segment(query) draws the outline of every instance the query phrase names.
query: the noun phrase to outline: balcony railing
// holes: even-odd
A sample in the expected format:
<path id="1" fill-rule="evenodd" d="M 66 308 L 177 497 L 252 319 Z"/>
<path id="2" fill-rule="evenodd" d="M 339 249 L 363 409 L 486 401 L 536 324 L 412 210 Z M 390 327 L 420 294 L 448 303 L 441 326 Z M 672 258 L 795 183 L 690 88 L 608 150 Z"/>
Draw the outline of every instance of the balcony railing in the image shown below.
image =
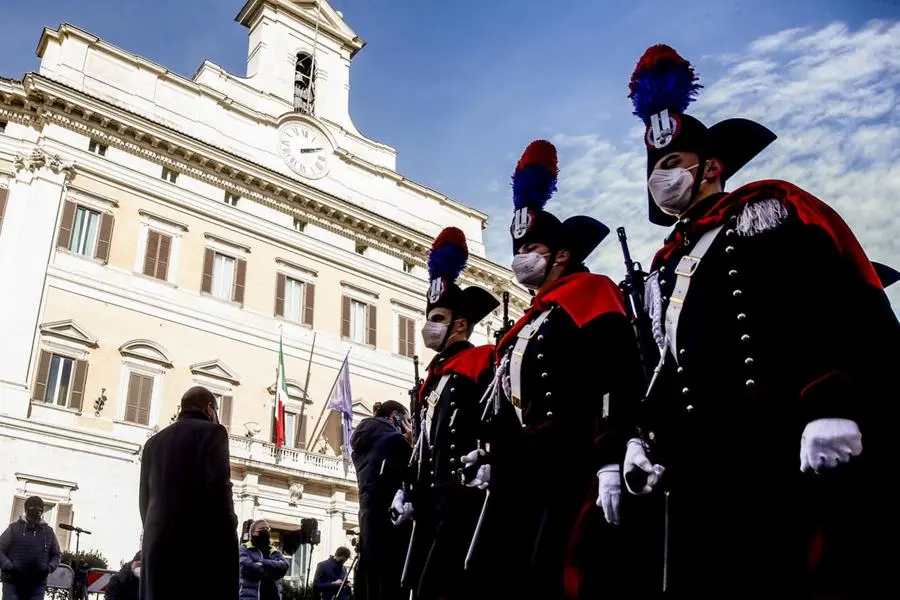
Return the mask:
<path id="1" fill-rule="evenodd" d="M 259 463 L 268 466 L 305 472 L 310 474 L 349 480 L 355 483 L 356 475 L 352 463 L 345 462 L 343 458 L 324 455 L 288 447 L 277 448 L 274 444 L 251 438 L 232 435 L 230 439 L 230 451 L 232 460 L 244 460 Z"/>

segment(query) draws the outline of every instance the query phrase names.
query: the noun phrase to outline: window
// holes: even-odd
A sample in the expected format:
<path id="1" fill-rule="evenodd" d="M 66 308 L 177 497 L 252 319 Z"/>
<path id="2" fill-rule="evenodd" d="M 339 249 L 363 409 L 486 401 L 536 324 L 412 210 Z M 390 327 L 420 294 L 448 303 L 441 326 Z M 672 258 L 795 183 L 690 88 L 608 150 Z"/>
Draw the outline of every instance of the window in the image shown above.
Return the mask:
<path id="1" fill-rule="evenodd" d="M 41 351 L 39 356 L 37 370 L 33 387 L 33 400 L 35 401 L 80 411 L 82 407 L 88 367 L 88 362 L 45 351 Z"/>
<path id="2" fill-rule="evenodd" d="M 129 376 L 124 417 L 125 422 L 148 426 L 150 422 L 150 413 L 154 381 L 154 377 L 134 372 L 130 372 Z"/>
<path id="3" fill-rule="evenodd" d="M 95 140 L 91 139 L 89 143 L 89 152 L 97 154 L 100 156 L 105 156 L 108 148 L 108 146 L 99 142 Z"/>
<path id="4" fill-rule="evenodd" d="M 293 322 L 311 326 L 313 322 L 315 289 L 315 284 L 305 282 L 289 277 L 283 273 L 278 273 L 276 285 L 275 315 Z"/>
<path id="5" fill-rule="evenodd" d="M 61 529 L 58 525 L 63 524 L 71 525 L 73 522 L 73 512 L 71 503 L 56 502 L 48 501 L 45 497 L 43 520 L 55 529 L 56 535 L 61 551 L 67 551 L 69 547 L 70 531 Z M 10 521 L 11 523 L 24 515 L 26 497 L 22 496 L 15 496 Z"/>
<path id="6" fill-rule="evenodd" d="M 285 410 L 285 434 L 284 447 L 291 448 L 304 448 L 307 434 L 306 423 L 310 416 L 304 413 L 302 421 L 298 412 Z M 273 417 L 271 439 L 271 443 L 276 443 L 277 429 L 277 419 L 273 408 Z"/>
<path id="7" fill-rule="evenodd" d="M 296 232 L 304 232 L 307 226 L 307 222 L 301 219 L 295 217 L 293 220 L 293 226 Z"/>
<path id="8" fill-rule="evenodd" d="M 230 395 L 225 395 L 215 394 L 218 410 L 218 417 L 221 424 L 230 432 L 231 428 L 232 415 L 233 397 Z"/>
<path id="9" fill-rule="evenodd" d="M 149 230 L 148 233 L 143 269 L 143 274 L 160 280 L 167 281 L 171 255 L 172 237 L 154 230 Z"/>
<path id="10" fill-rule="evenodd" d="M 57 243 L 58 247 L 65 249 L 75 254 L 95 258 L 104 262 L 108 261 L 110 249 L 114 218 L 111 214 L 103 213 L 66 200 L 63 211 Z"/>
<path id="11" fill-rule="evenodd" d="M 358 254 L 363 255 L 368 248 L 367 246 L 363 244 L 357 243 L 355 247 L 355 252 Z"/>
<path id="12" fill-rule="evenodd" d="M 411 262 L 407 261 L 403 261 L 403 272 L 406 273 L 412 273 L 413 270 L 415 265 Z"/>
<path id="13" fill-rule="evenodd" d="M 296 111 L 306 114 L 312 115 L 314 111 L 315 101 L 315 90 L 314 86 L 315 80 L 315 69 L 312 56 L 306 53 L 298 53 L 295 65 L 295 80 L 294 107 Z"/>
<path id="14" fill-rule="evenodd" d="M 236 207 L 240 199 L 239 195 L 226 191 L 224 197 L 224 202 L 232 207 Z"/>
<path id="15" fill-rule="evenodd" d="M 342 297 L 342 336 L 355 342 L 375 346 L 376 342 L 376 307 L 347 296 Z"/>
<path id="16" fill-rule="evenodd" d="M 219 299 L 243 304 L 246 273 L 246 263 L 245 259 L 239 259 L 220 253 L 208 248 L 205 253 L 201 291 Z"/>
<path id="17" fill-rule="evenodd" d="M 8 189 L 0 188 L 0 232 L 2 232 L 3 221 L 6 210 L 8 198 Z"/>
<path id="18" fill-rule="evenodd" d="M 179 173 L 176 171 L 167 167 L 163 167 L 162 170 L 161 177 L 166 180 L 174 184 L 177 180 Z"/>
<path id="19" fill-rule="evenodd" d="M 415 320 L 399 314 L 398 319 L 398 354 L 408 357 L 412 357 L 416 354 L 415 343 Z"/>
<path id="20" fill-rule="evenodd" d="M 0 133 L 5 133 L 6 128 L 8 124 L 8 122 L 0 120 Z"/>

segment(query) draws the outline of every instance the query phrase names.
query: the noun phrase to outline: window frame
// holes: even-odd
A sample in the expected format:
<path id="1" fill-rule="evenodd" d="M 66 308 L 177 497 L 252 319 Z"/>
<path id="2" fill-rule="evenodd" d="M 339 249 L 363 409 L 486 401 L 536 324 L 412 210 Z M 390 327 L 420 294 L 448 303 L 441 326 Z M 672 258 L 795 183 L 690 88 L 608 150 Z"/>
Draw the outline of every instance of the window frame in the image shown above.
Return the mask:
<path id="1" fill-rule="evenodd" d="M 162 402 L 163 377 L 166 369 L 152 363 L 130 357 L 123 358 L 116 404 L 116 412 L 115 423 L 151 430 L 159 423 L 159 414 Z M 131 373 L 146 376 L 153 379 L 153 386 L 151 394 L 147 425 L 125 420 Z"/>
<path id="2" fill-rule="evenodd" d="M 133 270 L 134 274 L 157 282 L 166 283 L 177 287 L 177 272 L 180 264 L 182 240 L 184 235 L 188 230 L 187 226 L 143 210 L 139 210 L 140 231 L 138 236 L 137 249 Z M 151 230 L 171 238 L 167 275 L 165 280 L 144 273 L 144 265 Z"/>

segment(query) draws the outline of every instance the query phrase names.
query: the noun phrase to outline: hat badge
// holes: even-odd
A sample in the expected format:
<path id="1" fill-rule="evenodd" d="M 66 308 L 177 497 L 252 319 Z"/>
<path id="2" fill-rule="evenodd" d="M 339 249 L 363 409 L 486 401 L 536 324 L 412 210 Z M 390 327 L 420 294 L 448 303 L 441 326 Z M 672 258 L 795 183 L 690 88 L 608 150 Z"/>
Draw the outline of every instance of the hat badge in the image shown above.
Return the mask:
<path id="1" fill-rule="evenodd" d="M 436 303 L 442 296 L 445 288 L 444 287 L 443 278 L 437 278 L 432 280 L 429 289 L 429 302 L 432 304 Z"/>
<path id="2" fill-rule="evenodd" d="M 661 149 L 669 145 L 675 137 L 679 127 L 679 122 L 677 118 L 669 115 L 668 108 L 659 113 L 652 115 L 646 133 L 646 141 L 647 145 L 657 149 Z"/>
<path id="3" fill-rule="evenodd" d="M 515 210 L 512 225 L 512 234 L 515 239 L 520 239 L 527 233 L 533 221 L 533 217 L 529 209 L 524 207 Z"/>

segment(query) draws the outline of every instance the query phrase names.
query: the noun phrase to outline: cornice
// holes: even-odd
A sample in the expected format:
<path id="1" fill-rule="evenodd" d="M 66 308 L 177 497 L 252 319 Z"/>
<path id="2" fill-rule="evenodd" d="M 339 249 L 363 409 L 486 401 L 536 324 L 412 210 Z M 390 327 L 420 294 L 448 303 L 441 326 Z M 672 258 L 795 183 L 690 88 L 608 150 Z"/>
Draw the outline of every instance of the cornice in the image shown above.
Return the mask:
<path id="1" fill-rule="evenodd" d="M 418 266 L 425 267 L 432 240 L 420 232 L 300 182 L 224 150 L 40 75 L 31 73 L 21 82 L 0 82 L 0 115 L 9 120 L 36 126 L 46 123 L 53 123 L 150 161 L 169 167 L 220 189 L 236 192 L 245 198 L 298 218 Z M 511 272 L 483 257 L 472 256 L 462 280 L 485 286 L 496 294 L 511 291 L 511 307 L 524 311 L 530 302 L 526 294 L 511 283 Z M 391 173 L 401 179 L 395 172 L 383 168 L 383 174 Z M 404 179 L 408 186 L 419 185 Z"/>

